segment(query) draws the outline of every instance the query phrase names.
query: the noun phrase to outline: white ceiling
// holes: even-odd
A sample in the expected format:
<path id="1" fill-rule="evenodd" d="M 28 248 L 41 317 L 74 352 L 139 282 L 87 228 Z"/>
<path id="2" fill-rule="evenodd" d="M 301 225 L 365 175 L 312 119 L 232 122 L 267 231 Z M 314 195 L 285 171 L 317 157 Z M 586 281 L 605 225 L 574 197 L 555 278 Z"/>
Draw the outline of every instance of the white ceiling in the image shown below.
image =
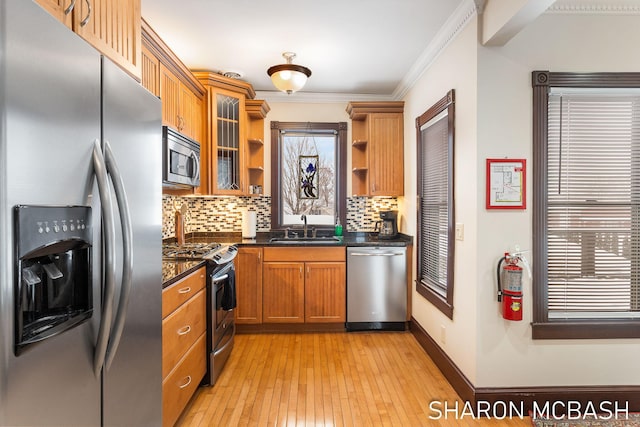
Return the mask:
<path id="1" fill-rule="evenodd" d="M 260 92 L 275 91 L 266 72 L 270 66 L 283 63 L 282 52 L 291 51 L 297 54 L 296 63 L 311 68 L 312 75 L 302 91 L 314 96 L 356 95 L 390 99 L 400 97 L 450 38 L 477 3 L 481 5 L 490 0 L 194 0 L 142 0 L 141 15 L 190 69 L 240 73 L 242 79 L 252 84 L 255 90 Z M 554 13 L 625 13 L 640 14 L 640 0 L 557 0 L 551 8 Z M 518 0 L 520 5 L 539 0 Z"/>
<path id="2" fill-rule="evenodd" d="M 241 73 L 242 79 L 252 84 L 256 91 L 274 91 L 266 71 L 270 66 L 283 63 L 282 52 L 289 51 L 297 53 L 294 63 L 310 67 L 312 75 L 302 91 L 321 93 L 391 95 L 434 38 L 449 16 L 461 5 L 472 0 L 235 0 L 229 1 L 211 0 L 142 0 L 142 16 L 185 64 L 192 69 L 204 69 L 219 72 L 231 71 Z"/>

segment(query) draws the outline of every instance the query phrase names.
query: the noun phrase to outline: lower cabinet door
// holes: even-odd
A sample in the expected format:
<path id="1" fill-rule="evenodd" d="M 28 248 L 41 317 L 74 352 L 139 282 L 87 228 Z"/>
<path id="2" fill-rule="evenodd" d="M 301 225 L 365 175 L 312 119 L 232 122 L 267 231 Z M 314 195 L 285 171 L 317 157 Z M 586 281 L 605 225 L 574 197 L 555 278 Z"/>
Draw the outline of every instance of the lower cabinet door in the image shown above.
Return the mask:
<path id="1" fill-rule="evenodd" d="M 305 286 L 305 322 L 310 323 L 338 323 L 346 321 L 346 266 L 344 262 L 309 262 L 305 264 L 306 273 Z"/>
<path id="2" fill-rule="evenodd" d="M 206 334 L 202 334 L 201 336 L 189 350 L 168 377 L 163 381 L 163 427 L 173 426 L 178 419 L 186 405 L 190 400 L 203 377 L 206 371 Z"/>
<path id="3" fill-rule="evenodd" d="M 300 262 L 265 262 L 263 265 L 263 323 L 304 323 L 304 263 Z"/>

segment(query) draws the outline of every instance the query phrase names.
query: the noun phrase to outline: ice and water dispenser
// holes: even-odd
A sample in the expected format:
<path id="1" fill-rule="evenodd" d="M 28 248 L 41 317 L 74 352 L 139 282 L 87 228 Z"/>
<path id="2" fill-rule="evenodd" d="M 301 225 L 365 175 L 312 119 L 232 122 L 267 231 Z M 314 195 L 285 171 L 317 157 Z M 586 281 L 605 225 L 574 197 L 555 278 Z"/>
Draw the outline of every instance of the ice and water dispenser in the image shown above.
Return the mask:
<path id="1" fill-rule="evenodd" d="M 92 316 L 92 241 L 91 208 L 86 206 L 33 206 L 19 205 L 14 208 L 15 240 L 15 352 L 17 356 L 30 345 L 55 336 L 80 324 Z"/>

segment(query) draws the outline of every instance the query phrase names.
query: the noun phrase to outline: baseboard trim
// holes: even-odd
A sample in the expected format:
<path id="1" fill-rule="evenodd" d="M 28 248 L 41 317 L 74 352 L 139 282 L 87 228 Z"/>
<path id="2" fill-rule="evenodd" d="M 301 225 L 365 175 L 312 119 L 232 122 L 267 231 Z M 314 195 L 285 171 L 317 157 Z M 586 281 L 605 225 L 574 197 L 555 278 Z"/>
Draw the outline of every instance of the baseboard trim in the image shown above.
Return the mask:
<path id="1" fill-rule="evenodd" d="M 593 405 L 597 411 L 603 404 L 613 411 L 614 407 L 625 409 L 629 412 L 640 412 L 640 386 L 631 385 L 627 386 L 599 386 L 541 387 L 508 387 L 504 388 L 492 387 L 482 387 L 476 388 L 436 342 L 417 322 L 414 318 L 410 318 L 409 329 L 416 339 L 433 361 L 463 401 L 468 402 L 475 408 L 479 402 L 487 402 L 492 405 L 496 402 L 512 402 L 517 405 L 522 404 L 527 411 L 532 410 L 535 401 L 539 409 L 547 402 L 563 402 L 566 406 L 567 402 L 579 402 L 582 408 L 589 404 Z"/>

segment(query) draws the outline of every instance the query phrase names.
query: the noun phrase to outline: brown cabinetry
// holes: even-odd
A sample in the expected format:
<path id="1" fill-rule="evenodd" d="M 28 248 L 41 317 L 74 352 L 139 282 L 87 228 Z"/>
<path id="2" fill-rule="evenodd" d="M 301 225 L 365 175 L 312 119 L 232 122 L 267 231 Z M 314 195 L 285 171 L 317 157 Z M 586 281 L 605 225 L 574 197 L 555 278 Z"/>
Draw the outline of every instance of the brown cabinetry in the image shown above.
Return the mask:
<path id="1" fill-rule="evenodd" d="M 163 426 L 173 426 L 198 386 L 206 371 L 206 272 L 204 266 L 188 276 L 163 290 L 162 354 L 163 398 Z"/>
<path id="2" fill-rule="evenodd" d="M 200 142 L 201 136 L 200 128 L 201 124 L 202 104 L 191 90 L 174 74 L 164 64 L 159 63 L 159 93 L 162 103 L 162 123 L 175 129 L 182 134 L 190 138 Z"/>
<path id="3" fill-rule="evenodd" d="M 364 196 L 401 196 L 404 192 L 404 163 L 403 112 L 404 104 L 401 100 L 387 102 L 350 102 L 346 108 L 352 120 L 352 194 Z"/>
<path id="4" fill-rule="evenodd" d="M 201 152 L 207 163 L 206 170 L 201 171 L 201 185 L 206 186 L 202 193 L 220 195 L 247 195 L 257 193 L 256 186 L 263 187 L 264 181 L 264 119 L 270 107 L 264 100 L 254 100 L 255 93 L 251 85 L 245 82 L 210 72 L 193 72 L 207 91 L 207 104 L 205 108 L 207 113 L 206 146 Z"/>
<path id="5" fill-rule="evenodd" d="M 140 0 L 71 0 L 36 0 L 42 6 L 64 24 L 78 34 L 102 53 L 125 70 L 139 81 L 141 74 L 141 27 Z"/>
<path id="6" fill-rule="evenodd" d="M 247 115 L 247 144 L 246 148 L 248 192 L 250 194 L 261 194 L 264 187 L 264 120 L 271 107 L 263 100 L 248 99 L 244 102 Z"/>
<path id="7" fill-rule="evenodd" d="M 151 93 L 158 97 L 160 96 L 160 61 L 149 49 L 149 48 L 143 45 L 142 50 L 141 67 L 142 71 L 141 80 L 142 85 Z"/>
<path id="8" fill-rule="evenodd" d="M 344 247 L 320 248 L 307 246 L 303 252 L 299 248 L 277 247 L 264 248 L 263 281 L 263 323 L 340 323 L 346 321 L 346 268 Z"/>
<path id="9" fill-rule="evenodd" d="M 303 323 L 305 319 L 304 314 L 304 263 L 300 262 L 265 262 L 263 268 L 263 323 Z"/>
<path id="10" fill-rule="evenodd" d="M 308 262 L 304 264 L 306 269 L 305 288 L 305 323 L 327 323 L 346 322 L 346 266 L 345 262 Z"/>
<path id="11" fill-rule="evenodd" d="M 236 265 L 236 286 L 237 306 L 235 310 L 235 319 L 237 324 L 258 324 L 262 323 L 262 277 L 263 273 L 262 256 L 262 248 L 258 248 L 240 247 L 235 261 Z"/>
<path id="12" fill-rule="evenodd" d="M 170 50 L 146 22 L 142 19 L 142 85 L 152 93 L 160 98 L 162 102 L 162 121 L 163 125 L 169 126 L 186 136 L 203 144 L 203 104 L 202 100 L 206 90 L 179 59 Z"/>

